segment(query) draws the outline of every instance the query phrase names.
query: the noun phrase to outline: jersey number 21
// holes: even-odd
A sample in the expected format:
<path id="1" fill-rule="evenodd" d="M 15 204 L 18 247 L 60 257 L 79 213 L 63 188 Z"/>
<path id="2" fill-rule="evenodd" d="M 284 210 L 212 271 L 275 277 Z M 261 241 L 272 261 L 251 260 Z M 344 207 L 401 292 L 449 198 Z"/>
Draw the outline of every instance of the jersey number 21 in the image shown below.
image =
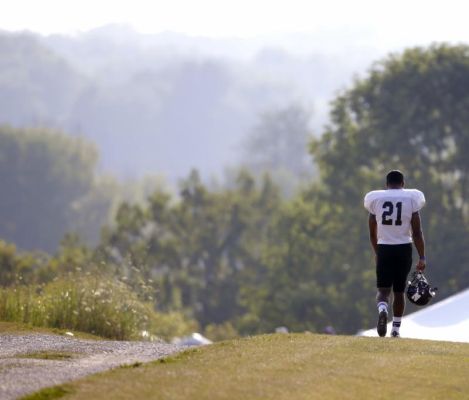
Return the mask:
<path id="1" fill-rule="evenodd" d="M 383 205 L 382 221 L 382 225 L 393 225 L 393 223 L 398 226 L 402 225 L 402 221 L 401 217 L 402 215 L 402 202 L 392 203 L 394 202 L 386 201 Z M 395 220 L 391 219 L 394 212 L 394 208 L 398 209 L 397 210 L 397 215 Z"/>

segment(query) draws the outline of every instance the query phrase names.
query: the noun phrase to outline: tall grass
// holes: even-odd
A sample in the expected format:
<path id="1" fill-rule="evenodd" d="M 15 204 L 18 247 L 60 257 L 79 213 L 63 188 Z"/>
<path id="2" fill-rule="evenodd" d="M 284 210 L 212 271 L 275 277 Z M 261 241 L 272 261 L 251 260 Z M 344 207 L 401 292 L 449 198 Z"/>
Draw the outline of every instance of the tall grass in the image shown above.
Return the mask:
<path id="1" fill-rule="evenodd" d="M 92 333 L 103 337 L 121 340 L 141 338 L 143 331 L 162 336 L 167 338 L 174 335 L 178 335 L 190 329 L 182 316 L 178 315 L 162 315 L 155 312 L 152 305 L 139 301 L 136 294 L 125 284 L 117 280 L 106 278 L 71 276 L 67 278 L 61 278 L 42 286 L 19 286 L 0 289 L 0 320 L 25 323 L 40 327 L 46 327 L 75 330 Z"/>

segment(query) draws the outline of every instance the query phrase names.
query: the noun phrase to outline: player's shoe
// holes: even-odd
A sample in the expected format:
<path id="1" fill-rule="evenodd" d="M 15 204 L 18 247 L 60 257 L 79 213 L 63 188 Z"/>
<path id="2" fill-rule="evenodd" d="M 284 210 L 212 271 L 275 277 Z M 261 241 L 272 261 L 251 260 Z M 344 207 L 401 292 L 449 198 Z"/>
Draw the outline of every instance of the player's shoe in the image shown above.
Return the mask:
<path id="1" fill-rule="evenodd" d="M 386 336 L 387 328 L 387 323 L 388 313 L 385 311 L 380 311 L 379 314 L 377 326 L 377 331 L 379 336 L 382 337 Z"/>
<path id="2" fill-rule="evenodd" d="M 400 336 L 399 332 L 395 331 L 392 331 L 391 333 L 391 337 L 396 338 L 400 338 Z"/>

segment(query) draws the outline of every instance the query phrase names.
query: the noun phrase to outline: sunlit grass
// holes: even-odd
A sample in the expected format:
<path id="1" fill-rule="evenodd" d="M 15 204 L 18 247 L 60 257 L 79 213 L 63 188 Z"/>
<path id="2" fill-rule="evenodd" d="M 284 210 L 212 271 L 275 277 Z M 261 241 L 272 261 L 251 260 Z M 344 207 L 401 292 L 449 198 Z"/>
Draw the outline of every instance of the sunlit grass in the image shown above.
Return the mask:
<path id="1" fill-rule="evenodd" d="M 50 328 L 44 327 L 35 327 L 30 324 L 26 324 L 17 322 L 12 322 L 0 321 L 0 334 L 27 334 L 31 333 L 50 334 L 67 336 L 82 339 L 102 340 L 102 338 L 96 335 L 94 335 L 85 332 L 71 331 L 67 329 Z"/>
<path id="2" fill-rule="evenodd" d="M 469 392 L 469 344 L 385 338 L 386 339 L 304 334 L 290 335 L 267 335 L 238 340 L 234 340 L 194 349 L 148 364 L 98 374 L 67 385 L 69 392 L 63 396 L 66 400 L 145 399 L 154 400 L 159 399 L 172 400 L 203 399 L 248 400 L 349 399 L 353 400 L 407 398 L 416 397 L 430 399 L 466 399 Z"/>
<path id="3" fill-rule="evenodd" d="M 44 389 L 37 393 L 36 393 L 22 397 L 21 400 L 49 400 L 58 399 L 63 397 L 67 394 L 71 393 L 70 389 L 66 385 L 62 385 L 56 387 Z"/>
<path id="4" fill-rule="evenodd" d="M 42 286 L 20 286 L 0 289 L 0 320 L 28 324 L 32 326 L 75 330 L 89 333 L 103 337 L 121 340 L 126 339 L 142 339 L 142 331 L 163 336 L 169 336 L 179 334 L 187 327 L 181 317 L 177 315 L 162 315 L 155 312 L 152 304 L 140 301 L 135 293 L 124 283 L 109 278 L 85 277 L 71 276 L 73 277 L 60 279 Z"/>

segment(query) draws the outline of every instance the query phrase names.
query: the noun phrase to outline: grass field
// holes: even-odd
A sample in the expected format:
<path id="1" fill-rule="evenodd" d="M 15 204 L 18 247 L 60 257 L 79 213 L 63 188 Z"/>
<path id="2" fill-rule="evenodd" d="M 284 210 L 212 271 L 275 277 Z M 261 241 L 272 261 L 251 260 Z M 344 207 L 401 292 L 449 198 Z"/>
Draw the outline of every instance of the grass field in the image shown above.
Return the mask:
<path id="1" fill-rule="evenodd" d="M 469 399 L 469 345 L 465 344 L 398 339 L 363 338 L 346 336 L 331 336 L 307 334 L 268 335 L 224 342 L 201 348 L 191 349 L 178 355 L 148 364 L 138 365 L 117 369 L 26 397 L 33 400 L 62 398 L 68 400 L 141 399 L 227 399 L 231 400 L 260 399 L 385 399 L 401 398 L 440 399 Z"/>
<path id="2" fill-rule="evenodd" d="M 39 333 L 46 334 L 65 335 L 67 331 L 73 333 L 73 337 L 83 339 L 103 340 L 103 338 L 91 334 L 54 328 L 34 327 L 30 325 L 21 323 L 0 321 L 0 334 L 16 334 Z"/>

